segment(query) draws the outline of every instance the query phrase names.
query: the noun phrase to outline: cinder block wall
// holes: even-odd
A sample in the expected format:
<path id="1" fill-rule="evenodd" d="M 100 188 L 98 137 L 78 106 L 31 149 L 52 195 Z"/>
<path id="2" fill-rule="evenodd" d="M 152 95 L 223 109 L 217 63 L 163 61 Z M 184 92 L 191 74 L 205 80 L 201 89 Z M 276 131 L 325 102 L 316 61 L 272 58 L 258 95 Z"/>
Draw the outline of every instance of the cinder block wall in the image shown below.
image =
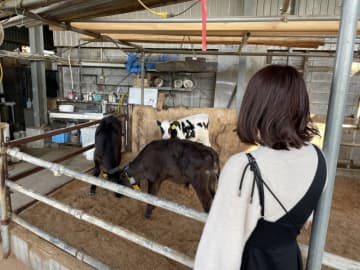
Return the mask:
<path id="1" fill-rule="evenodd" d="M 84 94 L 90 92 L 102 93 L 106 94 L 115 93 L 122 95 L 128 93 L 128 88 L 134 85 L 134 79 L 141 74 L 129 74 L 124 67 L 105 67 L 73 66 L 70 70 L 70 66 L 59 66 L 60 79 L 63 92 L 62 96 L 67 97 L 70 90 L 72 89 L 79 93 Z M 187 107 L 212 107 L 214 103 L 214 91 L 215 87 L 216 73 L 175 73 L 172 75 L 162 72 L 147 72 L 147 76 L 156 77 L 160 76 L 167 80 L 179 78 L 191 78 L 195 84 L 191 91 L 160 91 L 167 93 L 164 104 L 168 107 L 184 106 Z M 78 59 L 85 62 L 95 61 L 99 63 L 103 62 L 110 63 L 125 64 L 127 60 L 127 55 L 120 50 L 112 48 L 113 44 L 107 44 L 105 48 L 85 48 L 69 50 L 65 48 L 59 48 L 59 54 L 66 59 L 70 54 L 70 59 Z M 217 61 L 217 56 L 208 56 L 205 61 Z M 184 55 L 178 55 L 177 60 L 182 61 L 186 58 Z M 64 44 L 58 43 L 58 45 L 66 45 Z M 101 81 L 102 76 L 104 80 Z"/>

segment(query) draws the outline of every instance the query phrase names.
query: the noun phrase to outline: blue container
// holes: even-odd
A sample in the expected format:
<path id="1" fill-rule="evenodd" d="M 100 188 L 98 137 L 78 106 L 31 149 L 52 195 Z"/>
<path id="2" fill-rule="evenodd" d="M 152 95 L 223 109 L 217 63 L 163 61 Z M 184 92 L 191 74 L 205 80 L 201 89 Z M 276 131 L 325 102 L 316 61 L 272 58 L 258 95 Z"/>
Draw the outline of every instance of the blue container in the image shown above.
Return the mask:
<path id="1" fill-rule="evenodd" d="M 139 53 L 128 53 L 128 60 L 126 64 L 126 70 L 130 73 L 140 73 L 141 71 L 141 60 L 140 62 L 141 54 Z M 175 61 L 178 57 L 171 55 L 160 55 L 160 56 L 150 59 L 150 57 L 147 57 L 144 59 L 145 63 L 144 62 L 146 71 L 147 70 L 151 70 L 156 69 L 156 63 L 161 62 Z"/>
<path id="2" fill-rule="evenodd" d="M 52 142 L 55 143 L 66 143 L 70 141 L 70 132 L 66 132 L 68 133 L 64 133 L 52 136 Z"/>

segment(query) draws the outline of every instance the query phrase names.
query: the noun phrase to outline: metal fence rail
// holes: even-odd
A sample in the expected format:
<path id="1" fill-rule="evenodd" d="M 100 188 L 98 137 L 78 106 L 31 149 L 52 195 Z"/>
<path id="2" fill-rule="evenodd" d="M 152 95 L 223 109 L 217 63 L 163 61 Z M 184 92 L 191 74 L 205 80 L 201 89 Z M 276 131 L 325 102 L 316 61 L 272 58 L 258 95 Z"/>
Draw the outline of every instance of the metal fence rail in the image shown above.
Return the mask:
<path id="1" fill-rule="evenodd" d="M 82 210 L 69 206 L 58 201 L 52 198 L 47 197 L 37 193 L 29 189 L 15 183 L 11 181 L 6 181 L 6 184 L 11 190 L 16 191 L 31 197 L 39 201 L 64 212 L 76 218 L 87 222 L 105 230 L 113 233 L 119 236 L 137 244 L 155 252 L 189 267 L 193 267 L 193 259 L 183 254 L 168 247 L 154 242 L 130 231 L 120 226 L 112 224 L 94 216 L 88 214 Z M 49 239 L 52 244 L 54 242 L 50 239 Z"/>
<path id="2" fill-rule="evenodd" d="M 326 252 L 324 252 L 323 255 L 322 264 L 331 267 L 335 269 L 345 270 L 356 270 L 360 269 L 360 262 L 356 261 L 336 255 Z M 309 254 L 308 253 L 309 246 L 303 244 L 299 244 L 300 249 L 303 255 Z"/>
<path id="3" fill-rule="evenodd" d="M 72 246 L 57 238 L 53 236 L 33 225 L 29 223 L 15 214 L 11 214 L 11 220 L 16 223 L 40 237 L 51 243 L 71 255 L 75 257 L 79 260 L 97 269 L 102 270 L 111 270 L 111 267 L 108 266 L 94 258 L 86 254 Z"/>
<path id="4" fill-rule="evenodd" d="M 146 193 L 139 192 L 127 187 L 120 185 L 72 170 L 60 165 L 31 156 L 16 149 L 9 149 L 6 147 L 39 139 L 39 135 L 19 140 L 15 143 L 10 142 L 2 145 L 0 149 L 0 192 L 1 216 L 1 229 L 3 253 L 6 255 L 10 252 L 10 245 L 8 227 L 8 222 L 11 220 L 27 229 L 80 260 L 88 264 L 97 269 L 112 269 L 99 261 L 81 252 L 62 241 L 35 226 L 30 224 L 16 215 L 8 212 L 9 192 L 6 191 L 6 186 L 11 189 L 31 197 L 37 200 L 69 214 L 78 219 L 83 220 L 99 227 L 146 248 L 189 267 L 193 266 L 193 259 L 186 255 L 172 249 L 149 240 L 126 229 L 90 215 L 83 211 L 72 207 L 23 187 L 9 180 L 4 181 L 7 176 L 7 169 L 6 154 L 13 157 L 52 171 L 55 176 L 64 175 L 80 180 L 129 197 L 143 202 L 148 203 L 189 218 L 202 222 L 206 222 L 207 214 L 174 202 L 169 201 Z M 336 269 L 360 269 L 360 262 L 355 261 L 325 252 L 322 262 L 324 265 L 332 267 Z M 305 245 L 299 244 L 304 255 L 306 255 L 308 247 Z M 49 136 L 63 132 L 62 129 L 44 135 Z M 74 129 L 79 128 L 79 125 L 70 128 Z M 2 132 L 0 132 L 0 141 L 2 141 Z M 4 128 L 0 124 L 0 129 Z"/>
<path id="5" fill-rule="evenodd" d="M 206 222 L 207 214 L 195 210 L 179 204 L 162 199 L 152 195 L 136 191 L 126 187 L 98 178 L 80 173 L 67 168 L 61 165 L 42 160 L 14 149 L 8 149 L 6 154 L 53 171 L 55 175 L 60 175 L 64 174 L 91 184 L 94 184 L 111 191 L 122 194 L 137 200 L 152 204 L 176 213 L 202 222 Z M 107 222 L 103 220 L 90 215 L 81 210 L 69 206 L 55 200 L 39 194 L 29 189 L 23 187 L 11 181 L 7 180 L 6 185 L 12 190 L 22 193 L 35 199 L 67 213 L 78 219 L 88 222 L 153 251 L 189 267 L 193 267 L 193 259 L 166 246 L 160 245 L 119 226 Z M 323 260 L 323 264 L 337 269 L 360 269 L 360 262 L 355 261 L 325 252 Z M 307 255 L 308 246 L 300 244 L 301 249 L 304 255 Z M 14 222 L 19 223 L 25 223 L 18 219 L 16 215 L 12 214 L 15 218 Z M 29 230 L 40 230 L 33 225 Z M 51 240 L 49 240 L 45 233 L 46 240 L 54 244 Z M 63 249 L 61 245 L 56 245 Z"/>
<path id="6" fill-rule="evenodd" d="M 26 137 L 14 140 L 7 142 L 5 142 L 3 146 L 12 147 L 27 143 L 46 138 L 63 133 L 91 126 L 98 124 L 101 120 L 94 120 L 96 121 L 92 121 L 80 124 L 73 126 L 57 129 L 48 131 L 41 134 L 32 136 L 30 137 Z"/>
<path id="7" fill-rule="evenodd" d="M 7 152 L 10 156 L 15 157 L 19 159 L 53 171 L 55 176 L 66 175 L 85 182 L 91 184 L 95 185 L 114 192 L 119 193 L 131 198 L 147 203 L 151 204 L 184 216 L 194 219 L 198 221 L 205 222 L 207 217 L 207 214 L 185 206 L 180 204 L 163 199 L 146 193 L 139 192 L 127 187 L 114 183 L 92 176 L 88 175 L 69 169 L 62 165 L 53 163 L 46 161 L 40 159 L 19 151 L 14 149 L 8 149 Z"/>

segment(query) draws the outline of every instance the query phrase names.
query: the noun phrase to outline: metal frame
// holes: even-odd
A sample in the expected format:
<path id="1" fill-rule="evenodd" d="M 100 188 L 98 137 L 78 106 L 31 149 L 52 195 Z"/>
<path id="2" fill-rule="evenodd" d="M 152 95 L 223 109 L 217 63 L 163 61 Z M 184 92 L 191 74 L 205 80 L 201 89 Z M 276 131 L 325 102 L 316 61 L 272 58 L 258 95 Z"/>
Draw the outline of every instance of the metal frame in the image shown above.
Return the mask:
<path id="1" fill-rule="evenodd" d="M 4 28 L 4 29 L 15 26 L 19 26 L 31 24 L 35 22 L 39 23 L 38 20 L 32 19 L 22 15 L 17 15 L 1 22 Z M 32 12 L 36 14 L 40 13 L 44 13 L 58 8 L 62 8 L 65 5 L 72 1 L 70 0 L 64 0 L 62 1 L 57 1 L 56 3 L 48 5 L 47 6 L 32 10 Z"/>
<path id="2" fill-rule="evenodd" d="M 5 9 L 12 10 L 16 9 L 32 7 L 36 6 L 47 5 L 52 4 L 56 2 L 60 2 L 62 0 L 23 0 L 19 1 L 9 0 L 5 0 L 0 3 L 0 9 Z"/>
<path id="3" fill-rule="evenodd" d="M 316 270 L 321 268 L 322 258 L 324 249 L 328 226 L 335 180 L 337 163 L 342 133 L 342 125 L 344 120 L 344 116 L 347 93 L 349 86 L 350 73 L 353 56 L 354 42 L 356 35 L 358 17 L 360 6 L 360 0 L 344 0 L 342 10 L 339 36 L 330 96 L 329 105 L 329 110 L 327 116 L 324 144 L 323 150 L 327 161 L 328 175 L 327 186 L 320 199 L 317 210 L 315 214 L 310 241 L 310 246 L 307 264 L 307 269 L 312 270 Z"/>
<path id="4" fill-rule="evenodd" d="M 149 203 L 155 206 L 160 207 L 173 212 L 201 222 L 205 222 L 207 215 L 204 213 L 176 203 L 163 199 L 157 197 L 146 193 L 142 193 L 129 188 L 122 185 L 117 184 L 92 176 L 81 173 L 74 170 L 69 169 L 62 165 L 43 160 L 32 156 L 14 149 L 8 149 L 7 154 L 11 156 L 19 159 L 50 170 L 54 173 L 55 176 L 64 175 L 69 176 L 73 178 L 90 184 L 95 185 L 100 187 L 141 201 L 147 203 Z"/>
<path id="5" fill-rule="evenodd" d="M 1 228 L 1 233 L 3 257 L 8 258 L 10 251 L 9 223 L 10 220 L 8 208 L 9 208 L 9 194 L 5 185 L 5 181 L 8 172 L 7 167 L 7 162 L 6 147 L 4 144 L 4 136 L 3 136 L 5 128 L 9 128 L 9 124 L 5 123 L 0 123 L 0 181 L 0 202 L 1 218 L 0 222 Z"/>
<path id="6" fill-rule="evenodd" d="M 6 184 L 11 190 L 16 191 L 31 197 L 39 201 L 66 213 L 76 218 L 77 219 L 82 220 L 119 236 L 130 241 L 162 255 L 173 260 L 183 264 L 189 267 L 193 267 L 193 260 L 186 255 L 178 252 L 166 246 L 157 243 L 143 237 L 130 231 L 123 227 L 116 225 L 112 224 L 94 216 L 88 214 L 82 210 L 78 209 L 62 203 L 51 198 L 41 195 L 29 189 L 23 187 L 11 181 L 7 181 Z M 51 243 L 55 242 L 50 237 Z M 102 182 L 106 182 L 106 180 L 101 180 Z"/>
<path id="7" fill-rule="evenodd" d="M 53 25 L 54 25 L 63 29 L 76 32 L 82 34 L 90 36 L 95 38 L 96 39 L 100 39 L 105 41 L 109 41 L 115 43 L 115 45 L 121 44 L 127 46 L 136 48 L 141 50 L 143 48 L 142 47 L 136 44 L 130 43 L 125 41 L 115 40 L 108 36 L 87 30 L 80 29 L 72 26 L 71 25 L 58 22 L 47 19 L 37 14 L 24 9 L 19 12 L 22 12 L 24 16 L 26 16 L 40 21 L 46 24 Z"/>
<path id="8" fill-rule="evenodd" d="M 32 98 L 34 117 L 34 127 L 39 128 L 45 124 L 47 124 L 47 103 L 45 102 L 46 98 L 46 88 L 45 65 L 45 61 L 38 61 L 36 62 L 31 62 L 31 69 L 32 91 Z M 44 49 L 43 30 L 42 25 L 29 28 L 29 37 L 30 47 L 31 53 L 43 54 Z"/>
<path id="9" fill-rule="evenodd" d="M 315 216 L 309 252 L 308 269 L 313 270 L 320 269 L 326 234 L 326 230 L 328 223 L 336 170 L 336 163 L 339 151 L 341 132 L 341 127 L 344 116 L 344 106 L 348 87 L 350 66 L 353 55 L 353 50 L 356 33 L 357 14 L 359 10 L 359 0 L 344 0 L 341 19 L 341 26 L 336 57 L 335 70 L 332 85 L 326 128 L 324 150 L 328 165 L 328 186 L 321 199 L 318 210 Z M 4 143 L 1 132 L 0 137 L 1 146 L 0 157 L 0 199 L 2 211 L 1 216 L 1 232 L 3 241 L 2 243 L 5 257 L 9 253 L 8 236 L 8 226 L 7 197 L 5 185 L 5 180 L 7 172 L 5 155 L 6 157 L 6 152 L 13 156 L 34 162 L 31 157 L 16 151 L 6 148 L 21 142 L 29 142 L 28 138 L 22 139 L 8 143 Z M 34 13 L 24 10 L 20 10 L 20 12 L 24 11 L 24 15 L 41 21 L 45 23 L 55 25 L 70 30 L 113 42 L 111 38 L 89 31 L 79 29 L 60 23 L 48 20 Z M 208 52 L 207 54 L 219 55 L 266 56 L 270 55 L 295 56 L 333 57 L 333 54 L 318 54 L 284 53 L 280 54 L 258 53 L 238 53 Z M 222 19 L 216 18 L 207 20 L 210 22 L 241 21 L 276 21 L 281 20 L 281 17 L 256 18 L 247 17 L 249 18 L 226 18 Z M 93 177 L 85 180 L 84 175 L 82 181 L 99 185 L 107 184 L 105 188 L 121 193 L 121 192 L 130 194 L 135 191 L 120 188 L 111 183 L 101 183 L 100 180 Z M 160 52 L 165 53 L 190 54 L 192 53 L 184 50 L 166 50 L 142 49 L 139 45 L 123 43 L 119 41 L 119 43 L 137 48 L 137 51 L 153 53 Z M 78 173 L 74 173 L 59 165 L 52 165 L 48 168 L 54 169 L 58 173 L 67 173 L 78 177 L 82 177 Z M 44 0 L 23 0 L 20 8 L 24 8 L 27 5 L 31 6 L 32 3 L 49 2 Z M 197 22 L 197 20 L 189 19 L 170 19 L 160 21 L 173 22 Z M 9 9 L 14 8 L 13 1 L 5 1 L 0 7 Z M 315 17 L 314 20 L 339 20 L 339 17 Z M 309 20 L 309 16 L 301 18 L 297 17 L 287 16 L 286 20 Z M 157 20 L 146 20 L 137 19 L 133 22 L 154 22 Z M 37 159 L 38 166 L 45 165 Z M 55 131 L 53 135 L 62 133 L 63 131 Z M 12 6 L 3 6 L 11 2 Z M 131 22 L 127 19 L 120 22 Z M 200 218 L 205 220 L 206 216 Z M 205 53 L 198 52 L 198 54 L 205 54 Z M 17 188 L 13 184 L 12 188 Z"/>
<path id="10" fill-rule="evenodd" d="M 39 194 L 12 181 L 7 177 L 6 155 L 31 163 L 43 168 L 51 170 L 55 176 L 66 175 L 90 184 L 94 184 L 105 189 L 118 193 L 143 202 L 152 204 L 175 213 L 185 216 L 204 223 L 208 214 L 196 210 L 149 194 L 136 191 L 127 187 L 69 169 L 61 165 L 46 161 L 7 147 L 14 146 L 57 134 L 72 130 L 96 124 L 98 121 L 91 122 L 49 132 L 43 134 L 4 143 L 1 144 L 0 153 L 0 192 L 1 221 L 2 245 L 5 257 L 10 253 L 10 245 L 8 224 L 10 220 L 20 225 L 73 256 L 97 269 L 110 269 L 106 265 L 94 258 L 81 252 L 75 248 L 20 218 L 9 209 L 9 202 L 10 198 L 8 189 L 19 192 L 67 213 L 76 218 L 90 223 L 144 247 L 189 267 L 193 267 L 193 259 L 166 246 L 160 245 L 126 229 L 90 215 L 83 211 L 62 203 L 46 196 Z M 327 253 L 325 253 L 324 264 L 333 267 L 338 267 L 339 265 L 352 266 L 359 266 L 360 262 L 353 261 L 345 258 Z M 7 126 L 0 122 L 0 140 L 2 139 L 3 129 Z M 77 151 L 59 159 L 62 159 L 72 156 L 83 151 L 78 149 Z M 302 250 L 307 250 L 307 246 L 301 246 Z M 35 169 L 30 169 L 29 172 Z"/>
<path id="11" fill-rule="evenodd" d="M 190 50 L 182 49 L 164 49 L 148 48 L 144 48 L 140 51 L 136 49 L 132 48 L 123 48 L 123 51 L 128 52 L 141 52 L 153 54 L 159 53 L 166 54 L 184 54 L 193 55 L 195 51 L 196 55 L 216 55 L 239 56 L 292 56 L 296 57 L 297 56 L 320 57 L 334 57 L 336 53 L 324 52 L 306 52 L 308 53 L 300 52 L 290 52 L 292 53 L 286 52 L 248 52 L 244 51 L 240 52 L 236 51 L 226 52 L 222 51 L 212 50 L 205 51 L 189 49 Z"/>
<path id="12" fill-rule="evenodd" d="M 100 22 L 109 23 L 107 22 L 114 23 L 199 23 L 202 21 L 201 18 L 197 19 L 198 18 L 181 18 L 159 19 L 139 19 L 141 18 L 132 19 L 108 18 L 104 17 L 105 18 L 100 18 L 72 20 L 72 21 L 77 22 Z M 213 18 L 207 18 L 207 22 L 211 23 L 220 22 L 268 22 L 281 21 L 283 17 L 279 16 L 268 16 L 264 17 L 256 16 L 255 17 L 251 16 L 242 16 L 240 17 Z M 336 21 L 340 20 L 340 16 L 311 16 L 313 17 L 288 16 L 288 21 Z"/>
<path id="13" fill-rule="evenodd" d="M 111 270 L 111 268 L 105 264 L 90 256 L 84 253 L 80 250 L 72 246 L 52 235 L 51 235 L 35 226 L 29 223 L 12 212 L 11 220 L 15 223 L 21 226 L 43 239 L 53 244 L 57 247 L 71 255 L 75 257 L 79 260 L 97 269 L 102 270 Z"/>

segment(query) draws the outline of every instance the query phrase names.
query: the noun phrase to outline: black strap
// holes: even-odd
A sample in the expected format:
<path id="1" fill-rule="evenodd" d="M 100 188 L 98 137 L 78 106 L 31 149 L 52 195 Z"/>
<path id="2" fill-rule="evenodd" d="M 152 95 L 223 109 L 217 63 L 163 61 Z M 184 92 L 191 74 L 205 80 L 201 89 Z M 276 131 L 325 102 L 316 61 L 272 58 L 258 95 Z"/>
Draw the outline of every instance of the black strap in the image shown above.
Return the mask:
<path id="1" fill-rule="evenodd" d="M 251 171 L 255 172 L 254 173 L 252 186 L 251 192 L 250 203 L 252 203 L 255 186 L 255 182 L 256 183 L 258 190 L 261 209 L 261 215 L 263 218 L 264 214 L 264 197 L 263 182 L 261 179 L 261 173 L 259 179 L 259 173 L 255 173 L 257 170 L 257 165 L 255 160 L 253 156 L 252 155 L 247 153 L 247 157 L 249 161 L 249 162 L 245 167 L 243 171 L 242 176 L 240 181 L 239 192 L 239 196 L 241 196 L 241 192 L 244 178 L 247 170 L 250 166 Z"/>
<path id="2" fill-rule="evenodd" d="M 284 211 L 287 215 L 291 223 L 297 227 L 300 225 L 296 223 L 290 214 L 285 207 L 262 178 L 260 170 L 257 163 L 255 159 L 252 155 L 248 153 L 247 156 L 249 163 L 245 167 L 241 179 L 239 189 L 239 196 L 241 195 L 241 191 L 245 174 L 249 166 L 252 172 L 253 171 L 254 175 L 251 196 L 251 203 L 254 191 L 254 184 L 256 181 L 258 187 L 260 204 L 261 206 L 261 216 L 264 217 L 264 195 L 263 186 L 267 187 L 266 188 L 279 204 Z M 316 150 L 318 159 L 318 166 L 315 173 L 314 180 L 315 180 L 317 174 L 320 168 L 325 168 L 325 179 L 326 177 L 326 162 L 324 157 L 320 149 L 316 145 L 312 144 Z"/>
<path id="3" fill-rule="evenodd" d="M 254 176 L 253 178 L 253 182 L 252 186 L 250 203 L 252 203 L 253 196 L 254 192 L 255 183 L 257 184 L 261 209 L 261 216 L 264 217 L 264 207 L 265 209 L 264 200 L 264 190 L 263 186 L 267 187 L 266 188 L 279 204 L 285 212 L 287 214 L 289 214 L 286 208 L 285 207 L 278 198 L 273 192 L 263 179 L 259 168 L 257 163 L 255 159 L 250 153 L 246 153 L 247 159 L 248 157 L 249 163 L 245 166 L 241 179 L 239 189 L 239 196 L 241 195 L 241 191 L 245 174 L 249 166 L 250 166 L 250 170 L 253 171 Z M 294 225 L 298 225 L 292 220 L 290 214 L 289 217 L 291 221 Z"/>

